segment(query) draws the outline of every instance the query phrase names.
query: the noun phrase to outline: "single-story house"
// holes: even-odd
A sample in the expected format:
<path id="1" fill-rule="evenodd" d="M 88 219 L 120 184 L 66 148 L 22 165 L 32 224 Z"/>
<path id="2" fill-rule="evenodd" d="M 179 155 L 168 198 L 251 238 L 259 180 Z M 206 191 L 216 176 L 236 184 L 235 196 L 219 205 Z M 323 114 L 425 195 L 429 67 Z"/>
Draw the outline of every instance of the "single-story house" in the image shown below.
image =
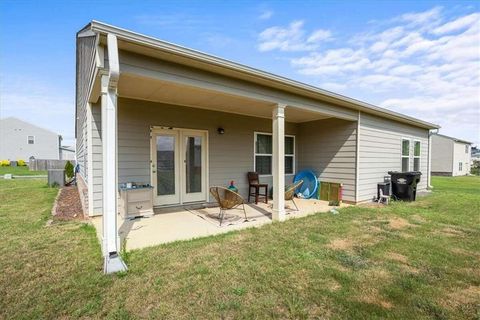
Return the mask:
<path id="1" fill-rule="evenodd" d="M 28 162 L 31 156 L 37 159 L 59 160 L 60 156 L 62 136 L 50 130 L 38 126 L 23 120 L 14 117 L 0 118 L 0 160 L 8 160 L 12 161 L 23 160 Z"/>
<path id="2" fill-rule="evenodd" d="M 471 162 L 471 144 L 473 143 L 464 140 L 436 133 L 432 135 L 432 141 L 431 174 L 437 176 L 458 176 L 470 174 Z"/>
<path id="3" fill-rule="evenodd" d="M 437 125 L 247 66 L 93 20 L 77 33 L 76 119 L 77 157 L 80 179 L 85 189 L 85 206 L 90 216 L 103 215 L 103 250 L 107 262 L 118 250 L 117 218 L 119 185 L 131 182 L 152 185 L 153 201 L 156 207 L 178 206 L 211 201 L 209 186 L 226 186 L 233 179 L 241 195 L 246 196 L 248 191 L 247 172 L 258 171 L 261 180 L 273 187 L 273 220 L 285 219 L 283 188 L 300 169 L 313 169 L 321 181 L 343 183 L 343 201 L 354 204 L 369 201 L 377 194 L 377 182 L 382 182 L 388 171 L 419 171 L 423 174 L 418 189 L 427 190 L 430 178 L 430 129 L 439 129 Z"/>

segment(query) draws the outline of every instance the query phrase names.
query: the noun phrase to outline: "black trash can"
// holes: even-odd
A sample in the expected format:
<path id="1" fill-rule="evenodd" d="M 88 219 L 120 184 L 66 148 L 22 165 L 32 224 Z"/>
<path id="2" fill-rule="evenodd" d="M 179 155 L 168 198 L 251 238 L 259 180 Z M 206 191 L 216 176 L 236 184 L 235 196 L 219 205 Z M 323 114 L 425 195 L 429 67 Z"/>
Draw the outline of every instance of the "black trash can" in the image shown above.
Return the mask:
<path id="1" fill-rule="evenodd" d="M 415 201 L 416 197 L 416 193 L 417 185 L 420 180 L 421 172 L 416 171 L 406 172 L 401 172 L 391 171 L 387 173 L 391 175 L 392 193 L 393 197 L 398 200 L 409 201 Z"/>

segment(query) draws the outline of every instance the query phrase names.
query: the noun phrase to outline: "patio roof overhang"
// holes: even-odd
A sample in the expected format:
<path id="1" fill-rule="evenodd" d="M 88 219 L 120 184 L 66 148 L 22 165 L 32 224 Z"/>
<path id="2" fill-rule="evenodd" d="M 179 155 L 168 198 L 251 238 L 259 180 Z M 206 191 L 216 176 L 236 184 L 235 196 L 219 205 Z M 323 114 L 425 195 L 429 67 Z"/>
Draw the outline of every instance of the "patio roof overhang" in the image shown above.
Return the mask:
<path id="1" fill-rule="evenodd" d="M 166 104 L 176 105 L 243 115 L 271 119 L 273 110 L 278 104 L 266 100 L 256 99 L 246 96 L 230 94 L 220 91 L 174 82 L 145 77 L 130 73 L 122 73 L 119 80 L 118 93 L 120 97 L 151 101 Z M 330 118 L 332 115 L 316 111 L 307 110 L 290 106 L 285 109 L 285 121 L 298 123 Z"/>

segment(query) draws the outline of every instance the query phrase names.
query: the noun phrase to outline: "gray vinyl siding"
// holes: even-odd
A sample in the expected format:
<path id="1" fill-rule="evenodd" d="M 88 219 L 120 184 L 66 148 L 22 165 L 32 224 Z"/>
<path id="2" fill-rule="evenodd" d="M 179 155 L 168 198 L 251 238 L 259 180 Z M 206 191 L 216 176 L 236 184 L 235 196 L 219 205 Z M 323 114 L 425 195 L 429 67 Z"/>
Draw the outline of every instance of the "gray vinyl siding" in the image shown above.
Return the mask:
<path id="1" fill-rule="evenodd" d="M 422 173 L 421 180 L 418 186 L 418 190 L 425 190 L 427 187 L 428 165 L 428 129 L 424 129 L 371 115 L 362 113 L 360 121 L 359 148 L 359 163 L 358 200 L 359 202 L 371 200 L 376 195 L 378 182 L 383 182 L 384 176 L 388 175 L 388 171 L 401 171 L 401 154 L 402 138 L 410 139 L 410 170 L 413 170 L 413 156 L 414 140 L 419 140 L 421 143 L 420 170 Z"/>
<path id="2" fill-rule="evenodd" d="M 93 187 L 92 193 L 93 197 L 92 201 L 93 209 L 93 214 L 101 214 L 102 210 L 102 178 L 102 146 L 101 133 L 102 135 L 101 126 L 101 104 L 100 102 L 96 104 L 92 104 L 92 147 L 90 151 L 92 154 L 92 171 L 93 175 L 91 183 Z"/>
<path id="3" fill-rule="evenodd" d="M 88 145 L 87 118 L 88 94 L 92 83 L 96 65 L 95 63 L 96 47 L 96 36 L 90 36 L 86 37 L 77 37 L 76 60 L 76 146 L 76 155 L 77 163 L 79 166 L 79 172 L 87 183 L 88 180 Z"/>
<path id="4" fill-rule="evenodd" d="M 254 132 L 271 132 L 272 120 L 213 111 L 129 99 L 118 98 L 118 183 L 126 182 L 151 183 L 150 170 L 150 126 L 161 126 L 203 130 L 208 130 L 209 143 L 209 185 L 227 186 L 233 179 L 241 194 L 246 197 L 248 188 L 247 171 L 254 171 Z M 94 139 L 93 156 L 95 162 L 94 173 L 94 213 L 101 213 L 102 207 L 102 178 L 101 163 L 102 153 L 101 140 Z M 298 125 L 286 122 L 286 134 L 297 135 Z M 100 108 L 94 108 L 94 118 L 98 119 L 96 126 L 100 133 Z M 262 181 L 272 186 L 272 177 L 261 177 Z M 218 127 L 225 128 L 225 134 L 220 135 L 216 132 Z M 293 175 L 286 175 L 286 184 L 293 180 Z M 298 168 L 298 155 L 296 159 Z"/>
<path id="5" fill-rule="evenodd" d="M 229 181 L 234 180 L 242 195 L 246 195 L 248 186 L 246 173 L 253 170 L 254 146 L 254 131 L 271 132 L 272 123 L 271 119 L 265 119 L 205 110 L 175 106 L 171 106 L 128 99 L 119 99 L 118 120 L 118 139 L 119 183 L 130 181 L 150 183 L 150 126 L 166 126 L 191 129 L 208 130 L 209 140 L 209 179 L 210 185 L 228 186 Z M 296 135 L 296 124 L 286 123 L 286 134 Z M 221 136 L 217 133 L 217 127 L 223 127 L 226 133 Z M 267 182 L 271 185 L 271 177 L 262 177 L 263 181 Z"/>
<path id="6" fill-rule="evenodd" d="M 299 129 L 298 156 L 300 168 L 311 169 L 318 174 L 321 181 L 332 182 L 338 182 L 343 184 L 343 200 L 354 202 L 355 198 L 356 134 L 357 122 L 348 121 L 332 118 L 330 119 L 320 120 L 300 124 Z"/>
<path id="7" fill-rule="evenodd" d="M 436 174 L 453 175 L 453 166 L 454 144 L 453 140 L 442 136 L 436 135 L 432 135 L 432 149 L 431 147 L 432 153 L 431 159 L 432 165 L 432 170 L 430 170 Z"/>

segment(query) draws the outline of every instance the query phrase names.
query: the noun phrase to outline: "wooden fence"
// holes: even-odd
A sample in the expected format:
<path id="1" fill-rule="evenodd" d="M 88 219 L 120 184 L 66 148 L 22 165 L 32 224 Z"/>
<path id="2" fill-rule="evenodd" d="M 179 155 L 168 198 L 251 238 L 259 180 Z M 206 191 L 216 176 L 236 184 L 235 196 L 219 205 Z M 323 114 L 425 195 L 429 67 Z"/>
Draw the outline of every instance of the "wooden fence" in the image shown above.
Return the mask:
<path id="1" fill-rule="evenodd" d="M 28 164 L 30 172 L 31 171 L 35 171 L 53 169 L 64 169 L 65 165 L 66 165 L 67 161 L 69 161 L 75 166 L 76 163 L 75 160 L 56 160 L 38 159 L 34 159 L 36 160 L 31 159 Z"/>

